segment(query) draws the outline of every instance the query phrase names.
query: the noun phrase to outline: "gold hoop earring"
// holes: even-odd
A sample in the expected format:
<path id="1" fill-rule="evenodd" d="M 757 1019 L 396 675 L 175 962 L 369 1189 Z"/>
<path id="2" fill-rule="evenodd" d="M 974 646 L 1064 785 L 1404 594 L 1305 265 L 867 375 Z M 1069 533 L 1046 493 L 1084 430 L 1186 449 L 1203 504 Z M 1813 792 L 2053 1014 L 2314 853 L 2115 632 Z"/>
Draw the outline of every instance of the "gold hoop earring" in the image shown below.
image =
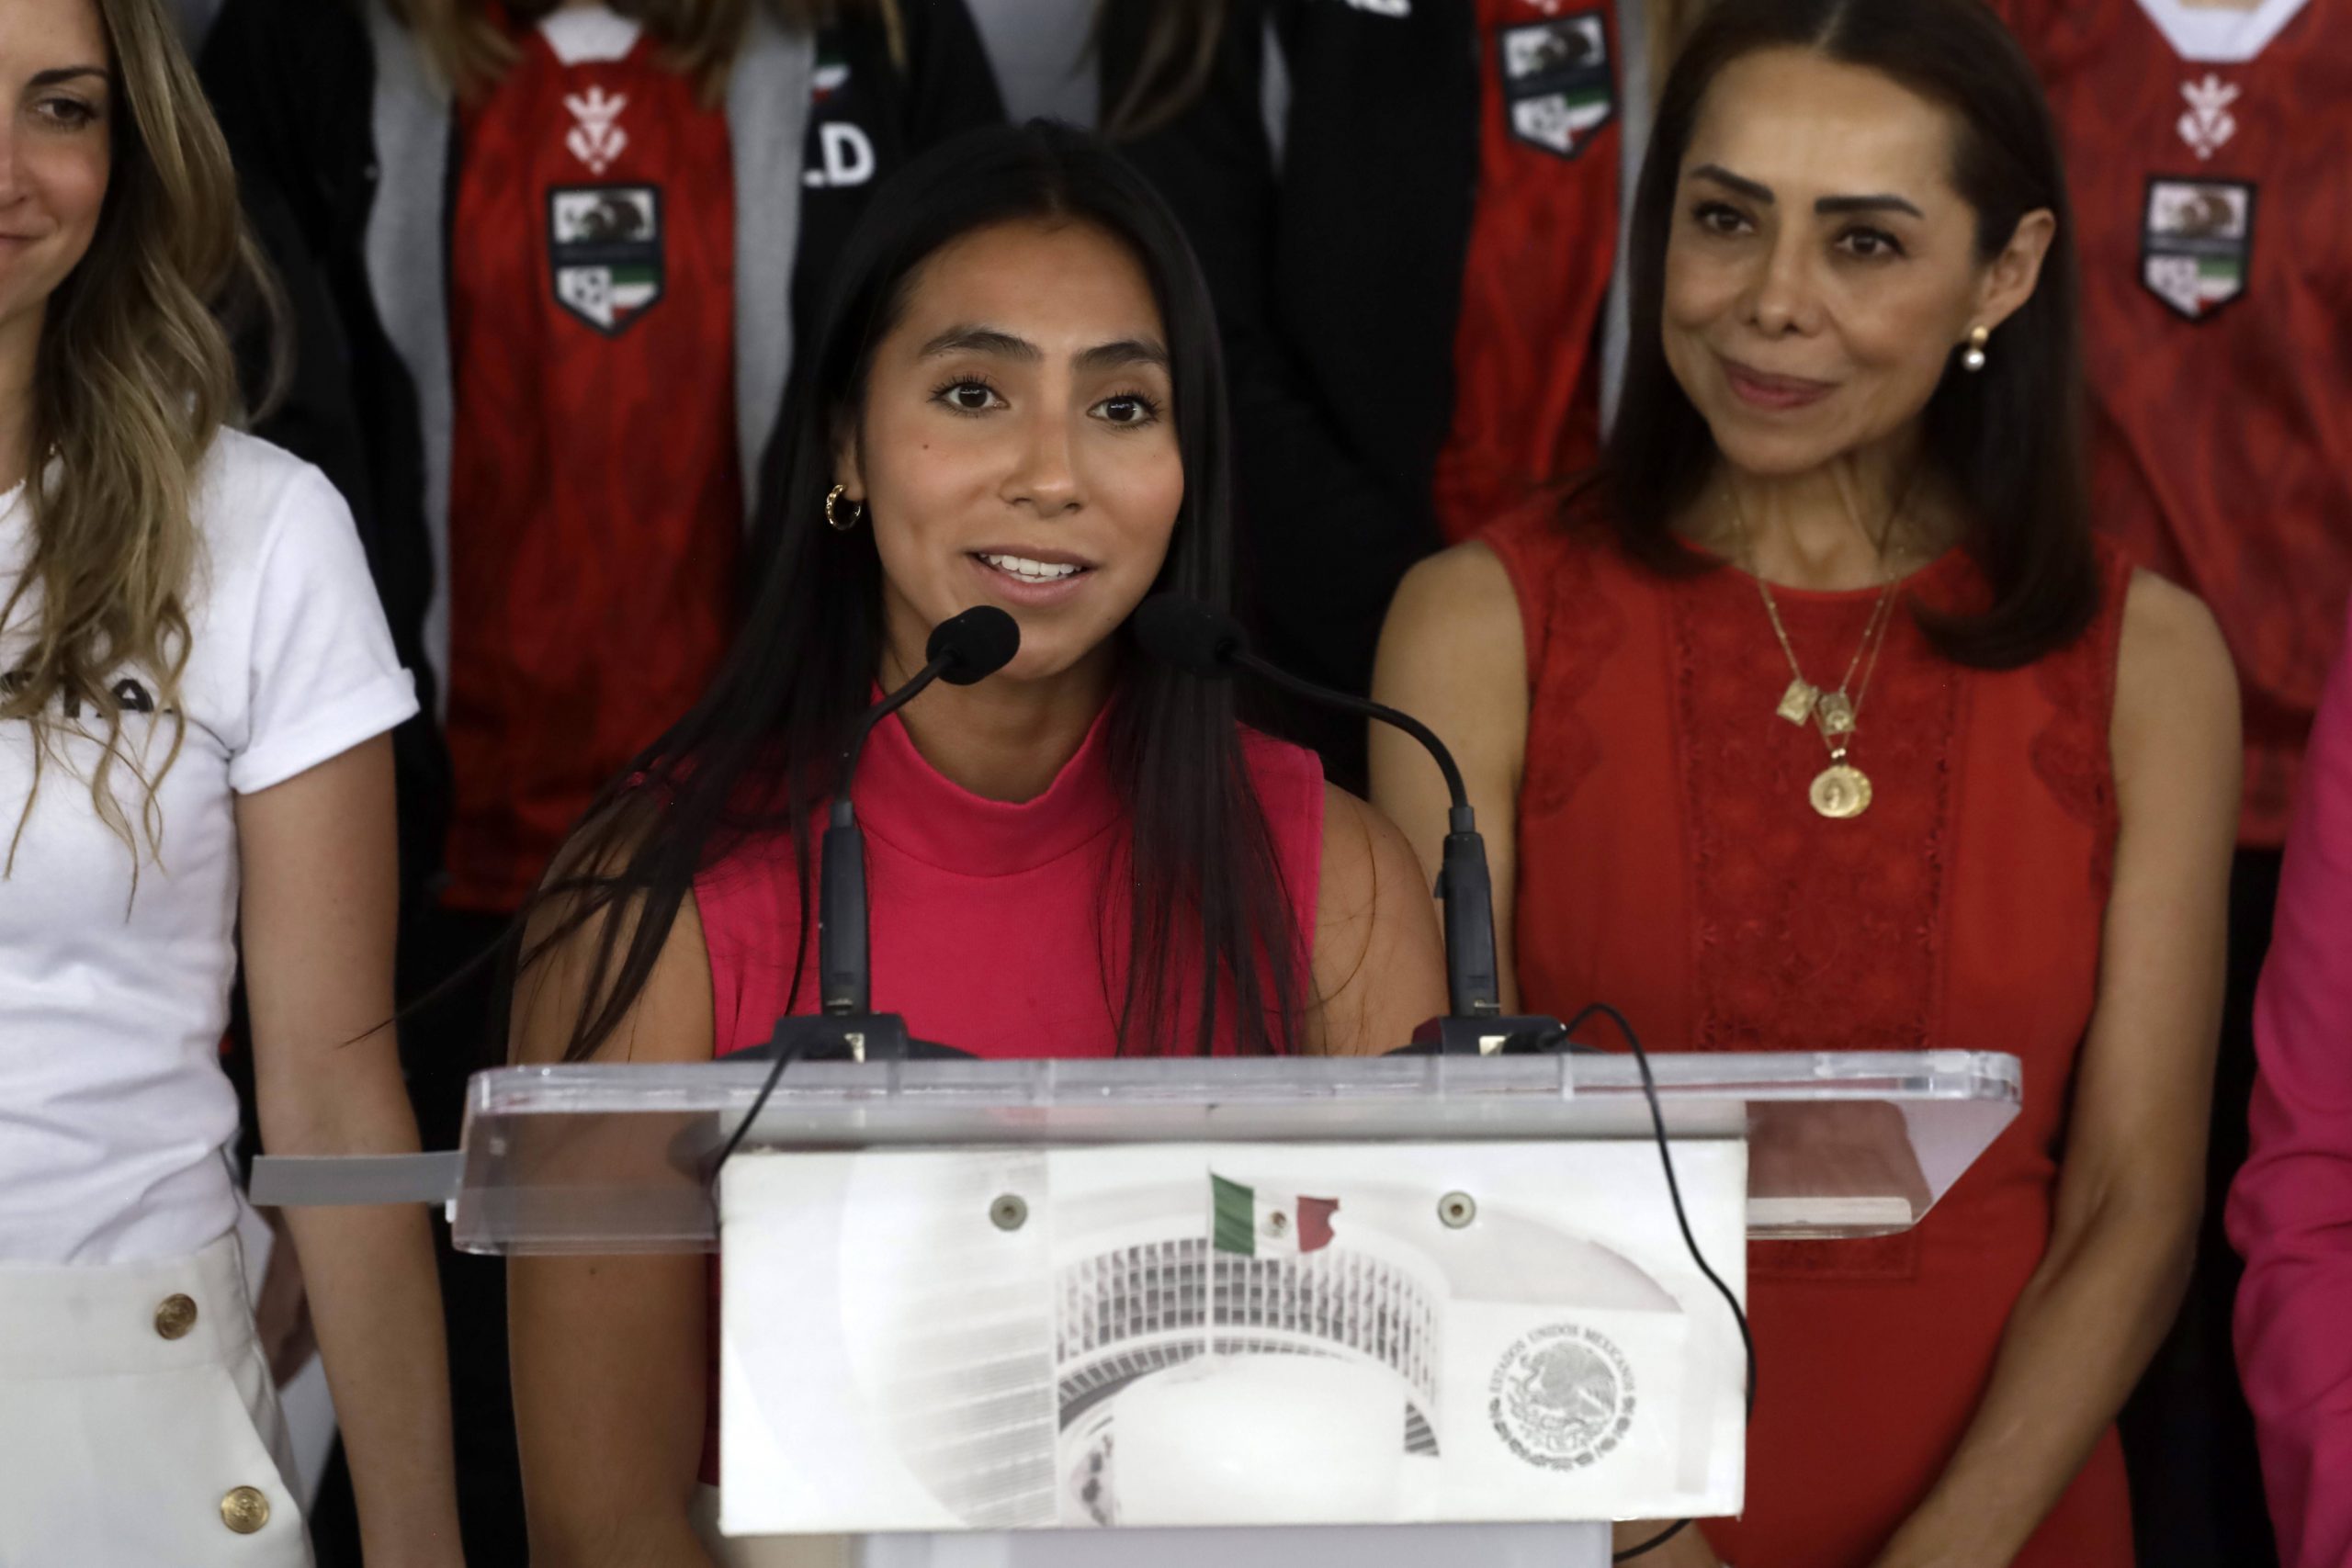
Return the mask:
<path id="1" fill-rule="evenodd" d="M 845 485 L 836 484 L 827 493 L 823 505 L 824 514 L 829 526 L 837 532 L 843 533 L 853 531 L 863 518 L 865 509 L 863 502 L 854 501 L 850 502 L 852 512 L 845 522 L 837 512 L 837 506 L 845 495 Z"/>
<path id="2" fill-rule="evenodd" d="M 1972 373 L 1981 372 L 1987 363 L 1986 345 L 1989 340 L 1990 328 L 1979 324 L 1972 330 L 1968 338 L 1968 345 L 1962 357 L 1963 368 Z"/>

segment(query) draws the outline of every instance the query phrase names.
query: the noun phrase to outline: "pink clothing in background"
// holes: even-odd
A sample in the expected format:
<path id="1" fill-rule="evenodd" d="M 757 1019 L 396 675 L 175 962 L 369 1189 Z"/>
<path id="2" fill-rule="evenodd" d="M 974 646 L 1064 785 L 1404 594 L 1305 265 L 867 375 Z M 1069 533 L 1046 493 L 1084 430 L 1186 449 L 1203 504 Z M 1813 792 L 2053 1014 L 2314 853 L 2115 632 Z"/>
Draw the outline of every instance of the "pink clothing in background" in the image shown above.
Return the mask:
<path id="1" fill-rule="evenodd" d="M 2245 1388 L 2257 1422 L 2267 1495 L 2285 1568 L 2352 1568 L 2352 641 L 2346 642 L 2322 699 L 2285 855 L 2274 939 L 2257 993 L 2255 1027 L 2260 1070 L 2251 1107 L 2252 1154 L 2234 1185 L 2228 1210 L 2229 1234 L 2248 1265 L 2235 1312 L 2236 1348 Z"/>

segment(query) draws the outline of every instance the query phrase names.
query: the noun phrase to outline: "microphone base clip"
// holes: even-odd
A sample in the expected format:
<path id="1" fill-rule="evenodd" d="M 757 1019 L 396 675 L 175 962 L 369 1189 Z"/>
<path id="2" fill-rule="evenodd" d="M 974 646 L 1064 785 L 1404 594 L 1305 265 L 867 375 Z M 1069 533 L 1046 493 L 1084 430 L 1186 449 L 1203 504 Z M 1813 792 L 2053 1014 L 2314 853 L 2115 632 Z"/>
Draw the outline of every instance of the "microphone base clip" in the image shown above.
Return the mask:
<path id="1" fill-rule="evenodd" d="M 1476 1017 L 1453 1015 L 1431 1019 L 1416 1030 L 1412 1043 L 1389 1054 L 1394 1055 L 1487 1055 L 1535 1054 L 1566 1048 L 1566 1032 L 1559 1020 L 1546 1016 L 1496 1016 Z"/>
<path id="2" fill-rule="evenodd" d="M 820 1014 L 780 1016 L 768 1041 L 729 1055 L 728 1061 L 774 1061 L 782 1056 L 796 1061 L 830 1062 L 866 1062 L 969 1057 L 969 1053 L 910 1037 L 903 1016 L 894 1014 Z"/>

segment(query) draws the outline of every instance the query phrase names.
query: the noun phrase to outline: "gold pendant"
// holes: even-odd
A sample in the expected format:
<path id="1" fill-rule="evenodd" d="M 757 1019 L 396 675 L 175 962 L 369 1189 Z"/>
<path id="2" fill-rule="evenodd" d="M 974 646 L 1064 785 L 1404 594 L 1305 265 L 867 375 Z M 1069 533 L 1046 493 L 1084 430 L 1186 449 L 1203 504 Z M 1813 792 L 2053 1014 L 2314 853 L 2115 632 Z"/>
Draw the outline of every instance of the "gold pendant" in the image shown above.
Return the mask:
<path id="1" fill-rule="evenodd" d="M 1823 734 L 1832 739 L 1851 734 L 1856 728 L 1856 716 L 1850 700 L 1843 691 L 1829 693 L 1820 697 L 1815 709 Z"/>
<path id="2" fill-rule="evenodd" d="M 1808 795 L 1814 810 L 1826 818 L 1842 820 L 1858 817 L 1867 810 L 1872 800 L 1872 786 L 1867 776 L 1849 763 L 1837 762 L 1821 772 L 1813 782 Z"/>
<path id="3" fill-rule="evenodd" d="M 1794 725 L 1803 725 L 1812 715 L 1819 696 L 1818 690 L 1800 675 L 1792 680 L 1778 705 L 1777 716 Z"/>

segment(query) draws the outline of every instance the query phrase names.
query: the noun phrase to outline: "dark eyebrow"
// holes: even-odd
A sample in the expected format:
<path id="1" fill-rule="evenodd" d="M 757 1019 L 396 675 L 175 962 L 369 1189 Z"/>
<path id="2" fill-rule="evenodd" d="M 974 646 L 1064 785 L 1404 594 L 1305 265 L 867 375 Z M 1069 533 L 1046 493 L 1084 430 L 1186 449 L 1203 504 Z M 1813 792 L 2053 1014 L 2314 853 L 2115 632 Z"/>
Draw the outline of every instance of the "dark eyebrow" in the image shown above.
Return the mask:
<path id="1" fill-rule="evenodd" d="M 102 81 L 108 80 L 109 73 L 102 67 L 87 65 L 77 65 L 53 69 L 36 73 L 30 79 L 29 85 L 36 88 L 56 85 L 84 76 L 95 76 Z"/>
<path id="2" fill-rule="evenodd" d="M 1830 215 L 1893 210 L 1906 213 L 1915 218 L 1925 218 L 1917 207 L 1905 198 L 1893 194 L 1824 197 L 1814 203 L 1816 214 Z"/>
<path id="3" fill-rule="evenodd" d="M 1925 219 L 1920 209 L 1905 197 L 1890 193 L 1879 194 L 1823 197 L 1814 203 L 1815 213 L 1825 216 L 1893 210 Z M 1712 180 L 1761 205 L 1772 205 L 1776 198 L 1770 187 L 1732 174 L 1716 165 L 1706 164 L 1691 170 L 1692 177 Z"/>
<path id="4" fill-rule="evenodd" d="M 1716 165 L 1702 164 L 1691 171 L 1691 177 L 1710 180 L 1762 205 L 1772 205 L 1776 199 L 1773 191 L 1764 185 L 1735 175 Z"/>
<path id="5" fill-rule="evenodd" d="M 918 357 L 926 358 L 960 353 L 978 353 L 1029 363 L 1041 362 L 1045 355 L 1036 345 L 1004 331 L 976 325 L 958 325 L 936 336 L 924 344 Z"/>
<path id="6" fill-rule="evenodd" d="M 963 353 L 988 355 L 1029 364 L 1041 363 L 1046 355 L 1035 344 L 1000 329 L 976 325 L 956 325 L 924 344 L 919 357 L 927 358 Z M 1082 370 L 1099 371 L 1139 365 L 1167 367 L 1167 351 L 1157 344 L 1138 339 L 1125 339 L 1091 347 L 1074 356 L 1074 364 Z"/>
<path id="7" fill-rule="evenodd" d="M 1137 366 L 1149 366 L 1166 369 L 1168 365 L 1168 353 L 1159 344 L 1141 340 L 1126 339 L 1102 344 L 1085 350 L 1075 357 L 1075 364 L 1080 370 L 1102 371 Z"/>

